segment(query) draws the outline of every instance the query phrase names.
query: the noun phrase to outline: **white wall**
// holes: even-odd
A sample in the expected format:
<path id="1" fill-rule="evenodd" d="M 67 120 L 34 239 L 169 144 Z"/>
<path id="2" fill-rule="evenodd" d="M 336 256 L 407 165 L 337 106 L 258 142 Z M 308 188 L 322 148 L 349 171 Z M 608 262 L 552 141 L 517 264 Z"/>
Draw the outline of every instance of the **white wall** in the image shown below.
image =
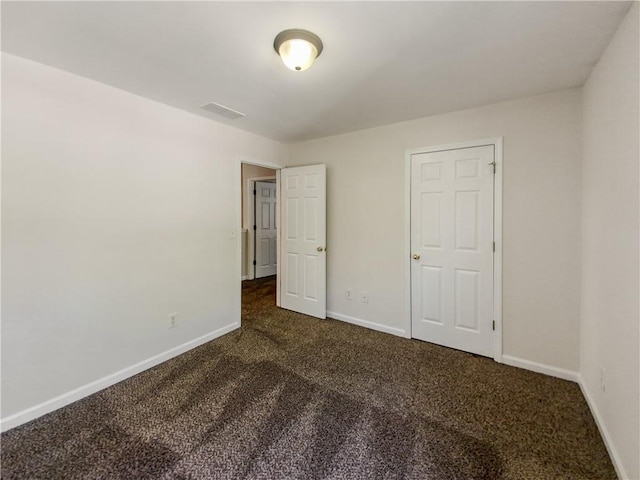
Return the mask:
<path id="1" fill-rule="evenodd" d="M 580 278 L 581 98 L 579 88 L 555 93 L 486 106 L 292 145 L 291 164 L 327 163 L 328 169 L 328 311 L 373 322 L 390 331 L 402 332 L 405 326 L 404 291 L 404 208 L 404 150 L 504 135 L 503 258 L 503 354 L 577 372 L 579 359 L 578 335 L 580 300 Z M 369 292 L 369 304 L 345 299 L 345 288 Z"/>
<path id="2" fill-rule="evenodd" d="M 229 238 L 233 229 L 237 235 L 240 224 L 240 156 L 278 163 L 288 156 L 283 145 L 71 74 L 13 56 L 2 55 L 2 418 L 9 416 L 225 326 L 233 327 L 240 319 L 240 263 L 239 240 Z M 168 329 L 168 313 L 179 312 L 179 327 Z"/>
<path id="3" fill-rule="evenodd" d="M 583 214 L 581 360 L 580 374 L 585 392 L 590 399 L 613 451 L 622 477 L 640 479 L 640 458 L 639 332 L 639 215 L 639 131 L 639 65 L 638 3 L 635 3 L 586 83 L 583 93 L 583 152 L 584 160 L 583 183 Z M 605 392 L 600 387 L 600 367 L 605 369 Z"/>

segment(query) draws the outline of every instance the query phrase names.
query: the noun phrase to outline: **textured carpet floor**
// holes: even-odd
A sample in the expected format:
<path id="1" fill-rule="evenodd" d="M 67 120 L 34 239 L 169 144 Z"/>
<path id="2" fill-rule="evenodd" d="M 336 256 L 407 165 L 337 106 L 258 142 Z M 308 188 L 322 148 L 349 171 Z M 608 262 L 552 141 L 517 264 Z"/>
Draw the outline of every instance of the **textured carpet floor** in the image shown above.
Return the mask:
<path id="1" fill-rule="evenodd" d="M 495 363 L 490 360 L 417 341 L 411 341 L 331 320 L 322 321 L 275 308 L 273 279 L 244 282 L 242 328 L 121 383 L 2 435 L 2 479 L 102 478 L 223 479 L 514 479 L 608 479 L 616 476 L 588 408 L 576 384 Z"/>

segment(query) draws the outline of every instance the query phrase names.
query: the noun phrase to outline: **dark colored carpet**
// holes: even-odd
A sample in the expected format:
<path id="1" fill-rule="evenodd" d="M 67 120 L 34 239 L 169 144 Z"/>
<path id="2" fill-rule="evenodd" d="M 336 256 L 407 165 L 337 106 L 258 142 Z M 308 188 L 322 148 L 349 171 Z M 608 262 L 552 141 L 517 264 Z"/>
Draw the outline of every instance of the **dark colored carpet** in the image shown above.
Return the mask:
<path id="1" fill-rule="evenodd" d="M 411 341 L 331 320 L 322 321 L 275 308 L 273 279 L 245 282 L 243 289 L 243 328 L 67 407 L 2 435 L 2 479 L 46 478 L 281 479 L 589 479 L 615 479 L 615 473 L 586 404 L 576 384 L 495 363 L 491 360 L 417 341 Z"/>

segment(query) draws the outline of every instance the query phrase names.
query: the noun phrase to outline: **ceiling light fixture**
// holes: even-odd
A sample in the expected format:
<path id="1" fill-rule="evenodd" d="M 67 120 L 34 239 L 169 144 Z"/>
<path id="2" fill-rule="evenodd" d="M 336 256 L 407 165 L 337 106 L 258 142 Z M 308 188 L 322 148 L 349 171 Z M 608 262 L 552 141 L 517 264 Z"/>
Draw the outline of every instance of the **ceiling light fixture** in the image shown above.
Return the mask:
<path id="1" fill-rule="evenodd" d="M 297 29 L 290 29 L 281 32 L 275 37 L 274 44 L 274 48 L 281 58 L 284 64 L 292 70 L 301 71 L 308 69 L 323 50 L 323 45 L 321 39 L 313 33 L 305 30 Z"/>

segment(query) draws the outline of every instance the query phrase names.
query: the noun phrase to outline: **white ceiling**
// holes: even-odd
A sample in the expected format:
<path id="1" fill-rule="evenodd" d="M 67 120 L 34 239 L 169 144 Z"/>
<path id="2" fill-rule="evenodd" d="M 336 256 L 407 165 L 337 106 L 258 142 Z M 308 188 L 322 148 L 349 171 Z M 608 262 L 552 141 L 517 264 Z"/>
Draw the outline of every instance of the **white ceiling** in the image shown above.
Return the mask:
<path id="1" fill-rule="evenodd" d="M 153 2 L 2 2 L 2 50 L 81 75 L 131 92 L 280 141 L 291 142 L 320 137 L 582 85 L 629 8 L 630 2 Z M 272 46 L 275 35 L 286 28 L 304 28 L 320 35 L 325 51 L 308 71 L 294 72 L 284 67 Z M 198 108 L 211 100 L 247 114 L 245 118 L 230 121 Z"/>

